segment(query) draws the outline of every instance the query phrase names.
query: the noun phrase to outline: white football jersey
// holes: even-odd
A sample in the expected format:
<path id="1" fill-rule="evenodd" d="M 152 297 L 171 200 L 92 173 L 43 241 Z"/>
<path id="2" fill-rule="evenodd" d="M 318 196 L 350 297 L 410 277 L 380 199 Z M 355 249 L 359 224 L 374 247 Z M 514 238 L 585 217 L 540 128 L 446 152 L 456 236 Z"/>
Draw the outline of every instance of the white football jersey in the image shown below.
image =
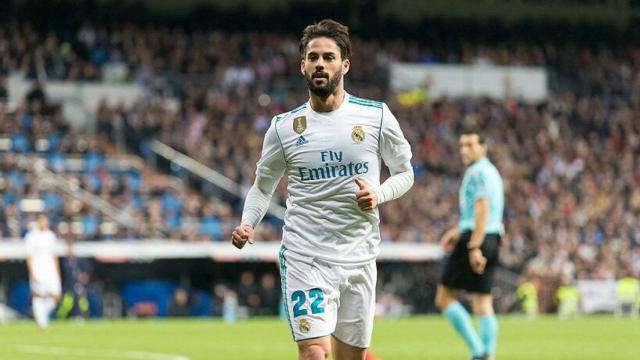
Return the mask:
<path id="1" fill-rule="evenodd" d="M 34 280 L 44 282 L 59 281 L 57 269 L 55 249 L 57 239 L 55 234 L 49 230 L 42 231 L 34 227 L 26 234 L 25 239 L 27 254 L 31 258 Z"/>
<path id="2" fill-rule="evenodd" d="M 401 130 L 397 120 L 384 103 L 362 99 L 346 94 L 343 102 L 338 109 L 331 112 L 318 113 L 313 110 L 308 102 L 293 110 L 275 117 L 265 136 L 261 158 L 258 163 L 257 174 L 270 179 L 277 183 L 285 171 L 288 178 L 288 196 L 283 229 L 283 244 L 290 252 L 320 259 L 331 263 L 356 265 L 370 262 L 378 255 L 380 238 L 378 209 L 364 212 L 358 207 L 355 194 L 359 189 L 354 180 L 358 178 L 375 190 L 380 186 L 381 158 L 391 168 L 410 161 L 412 155 L 410 147 Z"/>

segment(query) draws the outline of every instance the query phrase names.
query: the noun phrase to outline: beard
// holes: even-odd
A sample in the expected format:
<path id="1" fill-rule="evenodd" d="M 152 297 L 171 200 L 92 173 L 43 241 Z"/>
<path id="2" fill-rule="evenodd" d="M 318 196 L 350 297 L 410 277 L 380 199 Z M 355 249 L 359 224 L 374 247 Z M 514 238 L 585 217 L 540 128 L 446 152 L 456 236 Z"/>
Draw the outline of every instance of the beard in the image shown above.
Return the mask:
<path id="1" fill-rule="evenodd" d="M 342 71 L 336 73 L 333 77 L 329 78 L 328 75 L 323 78 L 328 79 L 325 84 L 321 85 L 316 85 L 314 82 L 313 73 L 309 75 L 304 75 L 310 92 L 317 96 L 322 98 L 326 98 L 333 93 L 334 93 L 341 79 L 342 75 Z"/>

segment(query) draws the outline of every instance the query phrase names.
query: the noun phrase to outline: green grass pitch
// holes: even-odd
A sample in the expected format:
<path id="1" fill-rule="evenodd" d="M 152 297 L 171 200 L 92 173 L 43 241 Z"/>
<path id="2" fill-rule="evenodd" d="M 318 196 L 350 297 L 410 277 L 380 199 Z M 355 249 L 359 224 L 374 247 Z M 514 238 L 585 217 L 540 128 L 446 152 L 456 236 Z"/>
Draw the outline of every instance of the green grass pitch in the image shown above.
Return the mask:
<path id="1" fill-rule="evenodd" d="M 296 359 L 296 354 L 287 323 L 278 319 L 253 319 L 228 325 L 218 320 L 148 320 L 92 321 L 82 324 L 72 322 L 54 322 L 48 330 L 42 332 L 31 321 L 0 325 L 0 359 L 13 360 L 35 360 L 54 359 L 75 360 L 98 359 L 171 360 Z M 552 317 L 545 317 L 531 321 L 518 317 L 501 317 L 498 359 L 511 360 L 547 359 L 552 360 L 586 359 L 611 360 L 629 360 L 640 359 L 640 320 L 616 319 L 610 316 L 597 316 L 563 321 Z M 419 359 L 448 360 L 469 359 L 462 342 L 439 315 L 395 320 L 377 320 L 374 330 L 373 348 L 375 355 L 384 360 L 415 360 Z"/>

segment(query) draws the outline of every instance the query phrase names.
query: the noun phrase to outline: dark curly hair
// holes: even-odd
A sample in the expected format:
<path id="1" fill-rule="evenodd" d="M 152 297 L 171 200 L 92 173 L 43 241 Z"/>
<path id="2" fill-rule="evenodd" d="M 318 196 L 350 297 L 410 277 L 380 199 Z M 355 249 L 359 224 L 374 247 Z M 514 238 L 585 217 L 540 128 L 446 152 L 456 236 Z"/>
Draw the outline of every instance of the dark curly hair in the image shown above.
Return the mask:
<path id="1" fill-rule="evenodd" d="M 349 58 L 351 51 L 351 44 L 349 36 L 349 31 L 348 27 L 332 19 L 325 19 L 313 24 L 307 26 L 304 30 L 301 37 L 299 49 L 301 58 L 304 58 L 308 44 L 312 39 L 320 37 L 326 37 L 335 41 L 339 48 L 340 48 L 342 60 Z"/>

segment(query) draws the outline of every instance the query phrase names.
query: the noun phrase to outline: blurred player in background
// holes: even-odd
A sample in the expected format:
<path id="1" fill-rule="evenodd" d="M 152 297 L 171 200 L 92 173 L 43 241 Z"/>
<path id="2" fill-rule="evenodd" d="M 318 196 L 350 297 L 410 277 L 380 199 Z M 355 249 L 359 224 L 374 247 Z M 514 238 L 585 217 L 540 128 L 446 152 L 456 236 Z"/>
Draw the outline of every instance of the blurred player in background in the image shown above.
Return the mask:
<path id="1" fill-rule="evenodd" d="M 58 258 L 55 254 L 55 248 L 57 240 L 56 236 L 49 228 L 49 222 L 46 214 L 39 214 L 37 218 L 37 224 L 25 235 L 25 240 L 27 251 L 27 263 L 30 282 L 32 301 L 32 308 L 35 320 L 40 328 L 44 329 L 48 326 L 50 313 L 55 307 L 61 296 L 61 281 L 59 263 Z"/>
<path id="2" fill-rule="evenodd" d="M 275 117 L 265 136 L 261 158 L 257 164 L 256 179 L 246 198 L 241 224 L 232 232 L 232 243 L 239 248 L 254 241 L 254 228 L 266 213 L 274 190 L 286 171 L 288 180 L 288 196 L 280 258 L 282 291 L 293 336 L 298 345 L 299 359 L 327 359 L 332 352 L 335 359 L 363 359 L 371 340 L 375 303 L 375 290 L 377 274 L 375 261 L 380 243 L 378 205 L 400 197 L 412 187 L 414 174 L 410 163 L 411 150 L 396 119 L 385 104 L 352 96 L 344 91 L 344 75 L 349 71 L 351 46 L 347 27 L 332 20 L 324 20 L 305 28 L 300 44 L 301 70 L 309 89 L 309 101 L 293 110 Z M 380 184 L 381 160 L 389 167 L 392 176 Z"/>
<path id="3" fill-rule="evenodd" d="M 631 318 L 637 318 L 639 314 L 640 302 L 640 281 L 633 276 L 633 272 L 630 270 L 624 270 L 620 272 L 625 275 L 616 281 L 616 304 L 615 313 L 616 317 L 620 317 L 626 312 L 628 312 Z"/>
<path id="4" fill-rule="evenodd" d="M 64 294 L 57 312 L 59 318 L 63 319 L 71 316 L 77 319 L 85 319 L 89 318 L 89 308 L 88 291 L 92 267 L 91 261 L 89 259 L 76 256 L 73 249 L 73 242 L 70 238 L 66 240 L 67 252 L 66 256 L 62 259 L 62 263 L 64 278 Z"/>
<path id="5" fill-rule="evenodd" d="M 436 296 L 436 304 L 464 340 L 472 354 L 472 359 L 491 359 L 495 356 L 498 330 L 498 324 L 494 312 L 491 291 L 495 269 L 498 264 L 499 247 L 503 230 L 504 191 L 502 179 L 497 169 L 487 158 L 487 148 L 483 137 L 478 130 L 467 130 L 462 133 L 459 142 L 460 152 L 463 162 L 467 166 L 459 193 L 460 211 L 459 225 L 445 233 L 441 241 L 445 251 L 453 251 L 447 261 Z M 456 298 L 459 290 L 465 290 L 471 294 L 473 312 L 479 319 L 480 330 L 478 334 L 474 328 L 469 313 Z"/>
<path id="6" fill-rule="evenodd" d="M 575 318 L 579 315 L 580 305 L 580 292 L 576 284 L 576 282 L 570 275 L 563 275 L 561 279 L 561 284 L 556 290 L 554 299 L 558 308 L 558 317 L 562 319 Z"/>
<path id="7" fill-rule="evenodd" d="M 520 305 L 522 312 L 530 319 L 535 319 L 538 315 L 539 304 L 538 293 L 537 287 L 534 281 L 528 279 L 524 279 L 519 286 L 516 291 L 516 297 Z"/>

